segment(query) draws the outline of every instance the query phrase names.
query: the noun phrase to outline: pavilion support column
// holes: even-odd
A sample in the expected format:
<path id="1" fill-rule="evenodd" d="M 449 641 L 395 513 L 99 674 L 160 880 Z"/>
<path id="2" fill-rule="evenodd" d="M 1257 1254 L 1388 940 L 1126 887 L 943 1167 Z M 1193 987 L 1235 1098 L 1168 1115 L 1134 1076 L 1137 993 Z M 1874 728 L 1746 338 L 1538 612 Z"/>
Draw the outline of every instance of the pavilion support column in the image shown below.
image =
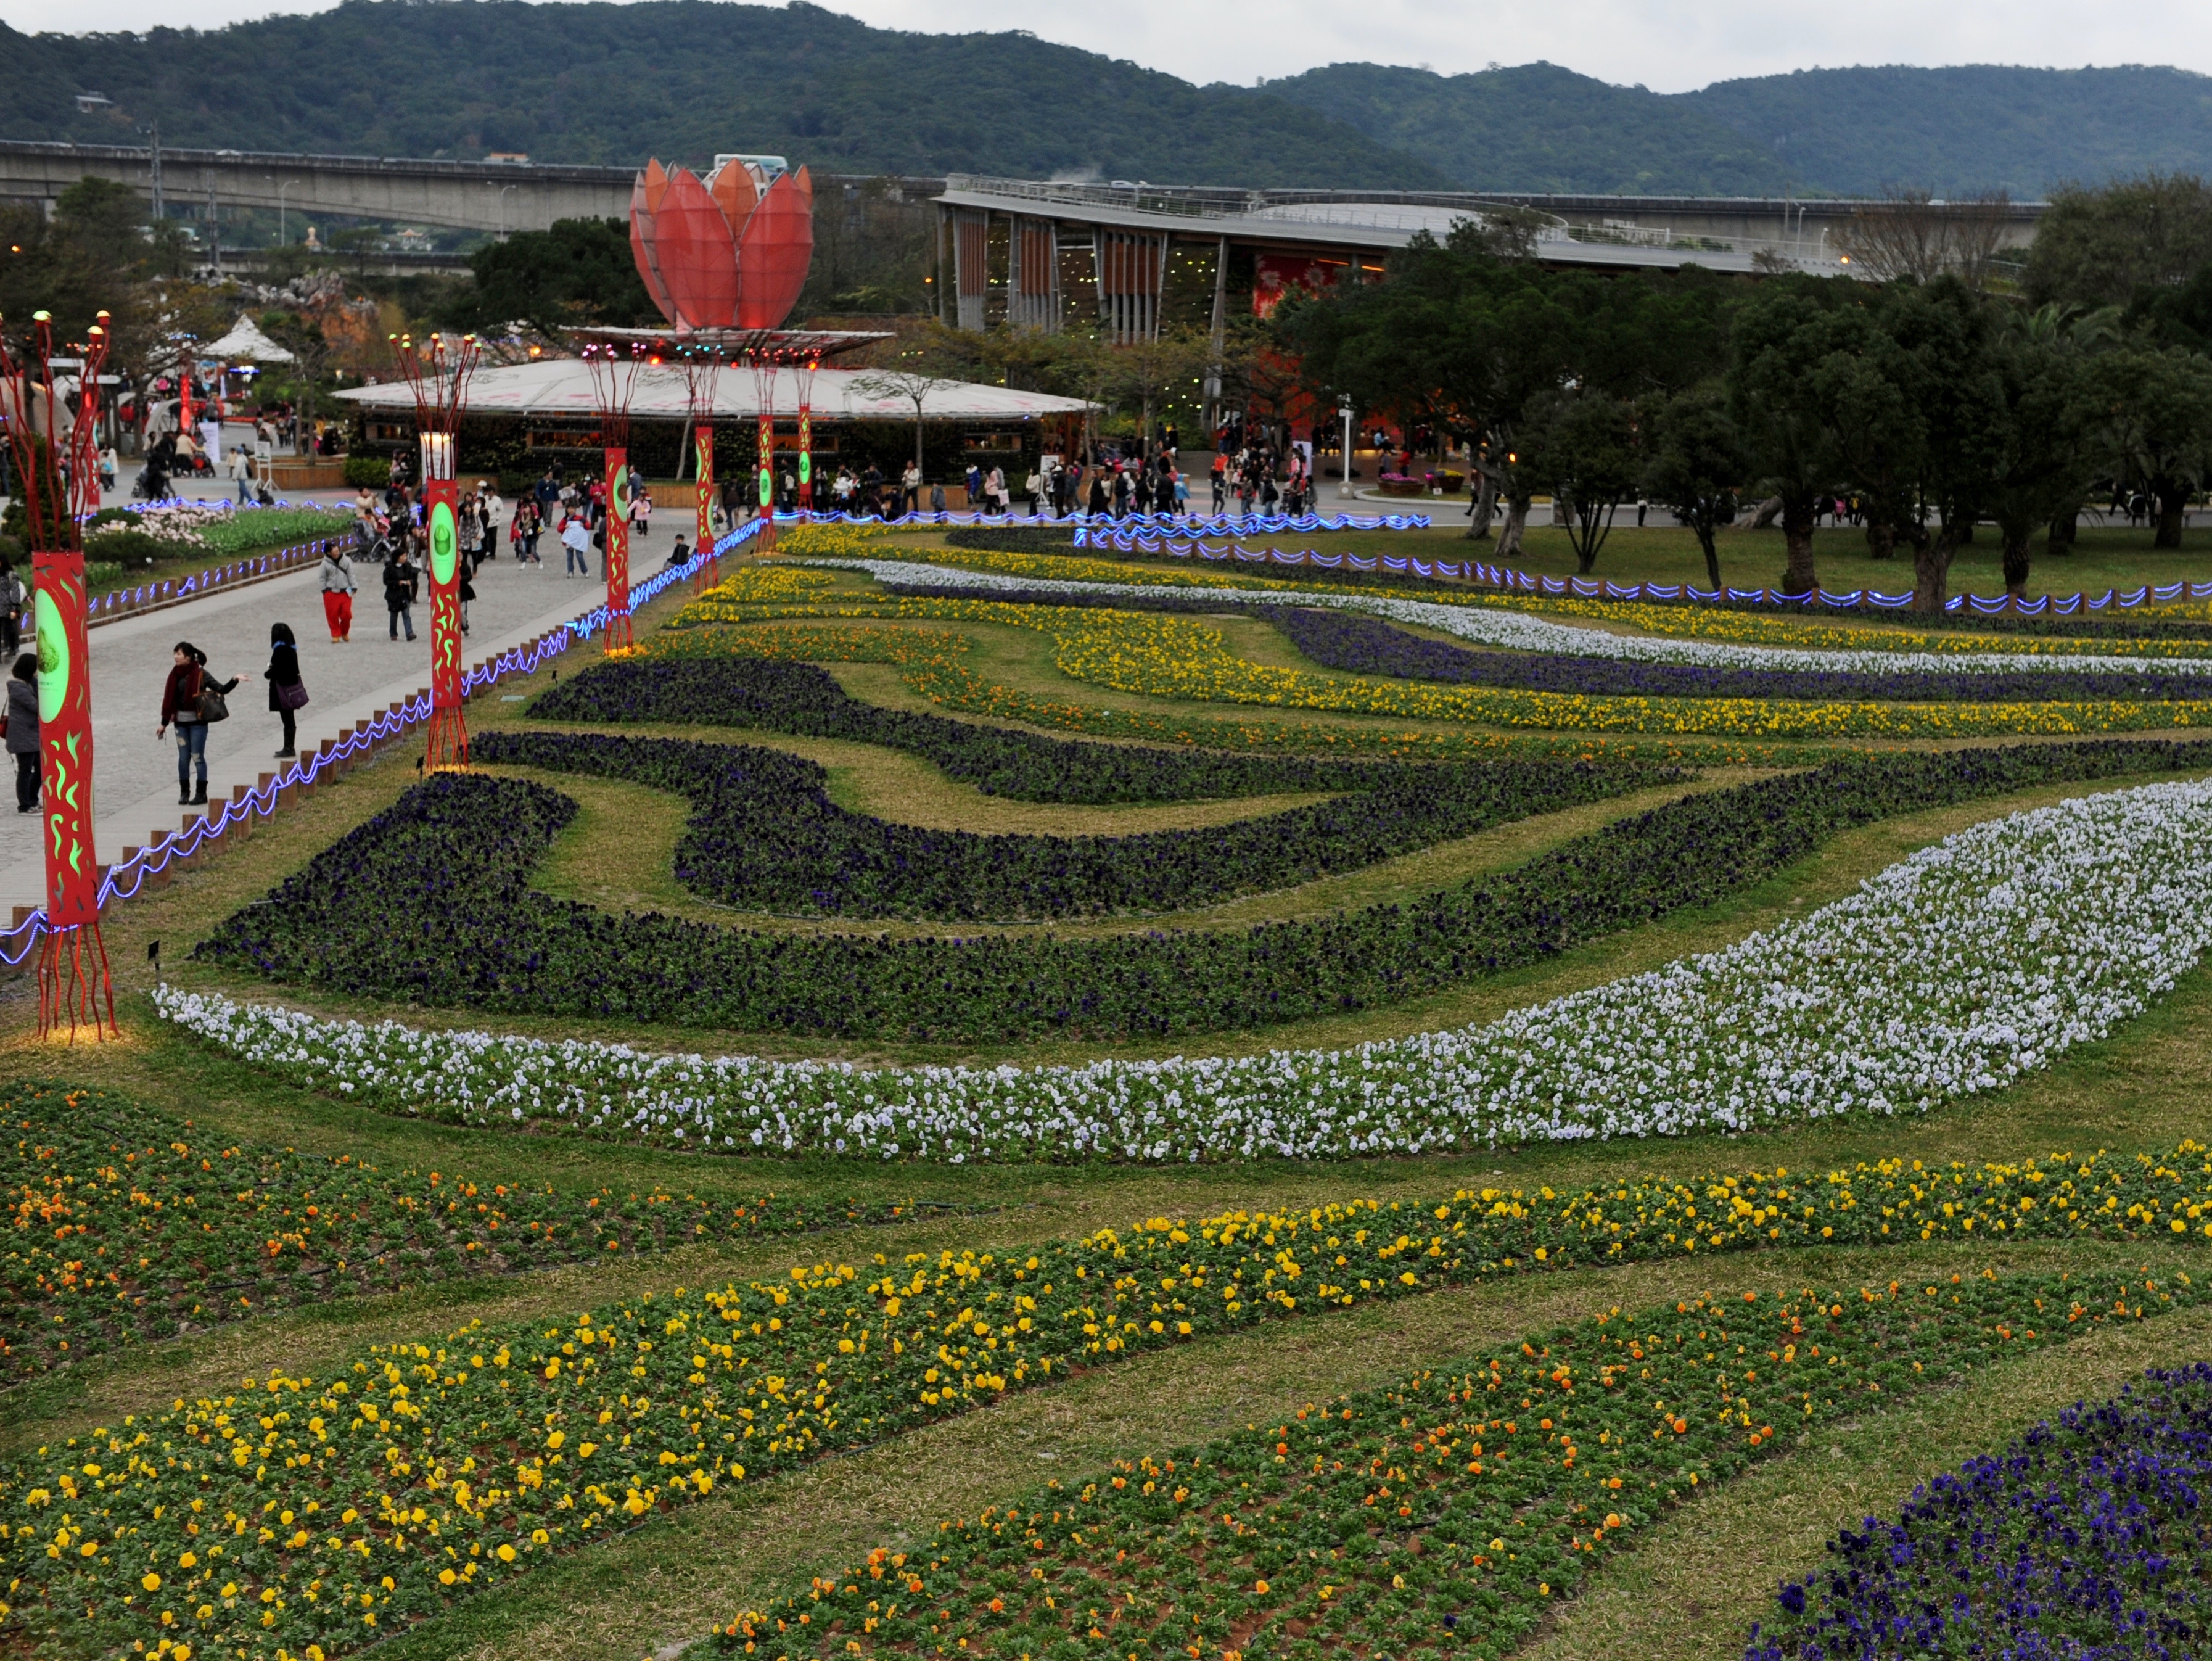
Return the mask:
<path id="1" fill-rule="evenodd" d="M 981 331 L 986 326 L 986 303 L 988 289 L 988 242 L 991 216 L 987 210 L 957 207 L 952 209 L 957 300 L 954 326 L 963 330 Z"/>
<path id="2" fill-rule="evenodd" d="M 1115 344 L 1131 344 L 1158 339 L 1167 239 L 1164 233 L 1133 232 L 1098 228 L 1093 231 L 1097 291 L 1102 319 Z"/>
<path id="3" fill-rule="evenodd" d="M 1209 337 L 1210 354 L 1203 388 L 1209 436 L 1220 429 L 1220 407 L 1223 392 L 1223 361 L 1225 346 L 1226 273 L 1230 243 L 1225 236 L 1218 240 Z"/>

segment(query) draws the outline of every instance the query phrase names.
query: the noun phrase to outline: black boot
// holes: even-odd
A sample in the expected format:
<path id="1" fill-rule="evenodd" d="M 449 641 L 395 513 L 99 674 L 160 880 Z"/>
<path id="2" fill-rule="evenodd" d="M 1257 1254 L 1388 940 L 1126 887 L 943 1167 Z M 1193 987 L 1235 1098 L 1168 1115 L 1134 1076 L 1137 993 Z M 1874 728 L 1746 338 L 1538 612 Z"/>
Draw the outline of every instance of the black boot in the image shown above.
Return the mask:
<path id="1" fill-rule="evenodd" d="M 190 788 L 186 783 L 180 782 L 179 801 L 179 805 L 190 805 L 191 797 Z"/>
<path id="2" fill-rule="evenodd" d="M 206 780 L 203 779 L 199 782 L 196 792 L 188 805 L 206 805 L 208 801 L 207 787 Z"/>

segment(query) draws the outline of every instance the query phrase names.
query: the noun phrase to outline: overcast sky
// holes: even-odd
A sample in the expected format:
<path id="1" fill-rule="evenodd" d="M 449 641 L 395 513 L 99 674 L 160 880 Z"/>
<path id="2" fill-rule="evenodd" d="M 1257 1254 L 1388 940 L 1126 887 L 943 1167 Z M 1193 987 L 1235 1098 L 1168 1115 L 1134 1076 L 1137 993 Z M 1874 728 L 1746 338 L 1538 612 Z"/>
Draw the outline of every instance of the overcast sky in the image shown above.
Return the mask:
<path id="1" fill-rule="evenodd" d="M 2136 0 L 2127 6 L 2085 7 L 2076 0 L 1267 0 L 1267 4 L 1139 0 L 1070 9 L 1000 0 L 832 0 L 832 8 L 880 26 L 937 32 L 1029 27 L 1042 36 L 1204 82 L 1252 82 L 1340 60 L 1423 64 L 1445 74 L 1544 59 L 1612 82 L 1675 93 L 1732 77 L 1861 64 L 2167 64 L 2212 73 L 2212 7 L 2199 0 Z M 203 27 L 319 5 L 240 0 L 0 0 L 0 18 L 23 31 L 137 30 L 189 21 Z"/>

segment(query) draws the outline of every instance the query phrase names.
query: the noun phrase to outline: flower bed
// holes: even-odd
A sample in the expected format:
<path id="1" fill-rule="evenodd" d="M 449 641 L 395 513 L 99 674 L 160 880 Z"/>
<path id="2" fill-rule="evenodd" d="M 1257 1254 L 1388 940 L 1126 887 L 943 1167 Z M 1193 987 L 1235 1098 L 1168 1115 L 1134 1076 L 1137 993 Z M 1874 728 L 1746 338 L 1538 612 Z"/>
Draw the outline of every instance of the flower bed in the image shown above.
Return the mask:
<path id="1" fill-rule="evenodd" d="M 945 630 L 774 620 L 794 612 L 809 617 L 822 608 L 761 605 L 750 610 L 763 621 L 662 631 L 645 650 L 654 660 L 694 661 L 750 657 L 777 660 L 881 662 L 897 666 L 906 687 L 933 703 L 995 720 L 1151 744 L 1273 754 L 1315 752 L 1445 761 L 1507 756 L 1731 765 L 1813 765 L 1834 757 L 1836 746 L 1820 744 L 1547 733 L 1533 729 L 1437 731 L 1237 718 L 1190 708 L 1160 711 L 1081 704 L 1044 697 L 976 675 L 963 661 L 970 646 L 964 634 Z"/>
<path id="2" fill-rule="evenodd" d="M 867 557 L 882 553 L 890 532 L 880 524 L 845 522 L 842 523 L 811 523 L 777 531 L 774 549 L 766 551 L 785 557 Z"/>
<path id="3" fill-rule="evenodd" d="M 1607 1188 L 1553 1208 L 1516 1193 L 1463 1191 L 1434 1206 L 1358 1201 L 1297 1212 L 1164 1220 L 998 1255 L 963 1250 L 794 1268 L 788 1278 L 638 1298 L 566 1321 L 467 1325 L 441 1338 L 378 1345 L 320 1378 L 276 1369 L 239 1389 L 50 1446 L 0 1472 L 0 1568 L 11 1584 L 0 1618 L 35 1641 L 62 1634 L 106 1651 L 168 1641 L 254 1657 L 337 1655 L 525 1573 L 547 1556 L 712 1492 L 963 1412 L 1070 1371 L 1218 1332 L 1564 1263 L 1531 1238 L 1607 1242 L 1591 1210 L 1628 1204 Z M 1569 1409 L 1577 1402 L 1559 1367 L 1583 1373 L 1584 1397 L 1650 1420 L 1636 1402 L 1592 1393 L 1626 1382 L 1613 1351 L 1636 1345 L 1665 1376 L 1664 1470 L 1710 1481 L 1771 1438 L 1760 1419 L 1840 1415 L 1866 1397 L 1949 1371 L 2106 1317 L 2106 1290 L 1954 1281 L 1951 1288 L 1866 1290 L 1830 1311 L 1681 1307 L 1682 1344 L 1599 1327 L 1579 1358 L 1554 1336 L 1541 1365 L 1497 1376 L 1516 1398 L 1535 1386 Z M 2047 1196 L 2063 1189 L 2108 1233 L 2124 1226 L 2092 1197 L 2130 1198 L 2128 1215 L 2205 1195 L 2202 1148 L 2156 1165 L 2008 1175 Z M 1499 1479 L 1559 1459 L 1585 1479 L 1620 1475 L 1646 1425 L 1589 1433 L 1553 1406 L 1577 1455 L 1542 1424 L 1489 1465 Z M 1699 1372 L 1686 1330 L 1739 1326 L 1766 1344 L 1830 1345 L 1840 1359 L 1776 1354 L 1783 1378 L 1755 1390 Z M 1901 1172 L 1862 1171 L 1801 1191 L 1847 1227 L 1870 1196 L 1898 1192 Z M 2181 1275 L 2124 1291 L 2120 1306 L 2140 1317 L 2196 1295 Z M 1733 1176 L 1711 1186 L 1783 1202 L 1795 1224 L 1800 1194 L 1778 1172 L 1768 1187 Z M 1910 1177 L 1929 1227 L 1961 1177 Z M 1680 1225 L 1688 1200 L 1674 1184 L 1637 1185 Z M 1638 1219 L 1635 1238 L 1656 1254 L 1683 1249 L 1660 1239 L 1660 1219 Z M 1770 1243 L 1754 1225 L 1729 1241 L 1741 1250 Z M 1818 1396 L 1795 1394 L 1793 1362 Z"/>
<path id="4" fill-rule="evenodd" d="M 830 800 L 824 767 L 781 750 L 605 735 L 496 730 L 480 735 L 473 753 L 482 763 L 623 779 L 687 796 L 695 811 L 674 854 L 676 879 L 716 902 L 748 910 L 848 916 L 1019 920 L 1168 912 L 1345 873 L 1515 819 L 1616 795 L 1663 777 L 1656 770 L 1497 762 L 1452 767 L 1279 759 L 1279 770 L 1307 775 L 1306 788 L 1342 792 L 1329 800 L 1211 827 L 1109 837 L 983 834 L 897 824 L 842 808 Z M 338 897 L 402 854 L 384 821 L 439 795 L 441 786 L 411 790 L 390 813 L 347 837 L 286 885 L 275 907 L 252 907 L 225 926 L 251 932 L 257 962 L 287 934 L 321 949 L 324 920 L 343 910 Z M 453 791 L 480 822 L 496 825 L 509 817 L 501 795 L 536 789 L 513 781 L 480 781 L 484 788 Z M 513 823 L 536 824 L 536 815 L 518 800 Z"/>
<path id="5" fill-rule="evenodd" d="M 2008 1445 L 1917 1489 L 1893 1523 L 1872 1518 L 1830 1543 L 1832 1565 L 1780 1588 L 1778 1617 L 1768 1629 L 1754 1627 L 1745 1661 L 1816 1661 L 1816 1658 L 1903 1654 L 2111 1658 L 2196 1654 L 2203 1644 L 2200 1587 L 2209 1562 L 2202 1497 L 2212 1473 L 2212 1363 L 2157 1371 L 2094 1409 L 2077 1404 Z"/>
<path id="6" fill-rule="evenodd" d="M 2202 1301 L 2190 1279 L 2079 1281 L 1985 1275 L 1921 1286 L 1808 1287 L 1795 1299 L 1743 1293 L 1595 1318 L 1529 1335 L 1517 1348 L 1420 1372 L 1397 1387 L 1340 1397 L 1204 1445 L 1120 1463 L 1088 1481 L 1048 1483 L 1006 1507 L 948 1522 L 900 1552 L 889 1544 L 788 1596 L 731 1618 L 708 1653 L 789 1658 L 936 1652 L 991 1657 L 1200 1653 L 1506 1654 L 1545 1623 L 1552 1608 L 1705 1486 L 1731 1480 L 1808 1428 L 1831 1425 L 2115 1320 L 2143 1318 Z"/>
<path id="7" fill-rule="evenodd" d="M 1661 637 L 1788 648 L 1839 649 L 1967 656 L 1986 654 L 2196 657 L 2212 655 L 2212 628 L 2200 606 L 2173 614 L 2136 614 L 2114 618 L 2014 618 L 1961 612 L 1929 616 L 1910 614 L 1908 622 L 1883 624 L 1838 618 L 1832 611 L 1780 612 L 1767 607 L 1718 605 L 1703 602 L 1620 602 L 1565 596 L 1483 596 L 1480 602 L 1490 608 L 1596 619 L 1635 628 Z"/>
<path id="8" fill-rule="evenodd" d="M 1141 696 L 1555 730 L 1799 739 L 1917 739 L 2155 730 L 2203 725 L 2212 715 L 2205 702 L 2112 697 L 2087 702 L 1822 703 L 1765 698 L 1597 696 L 1350 678 L 1251 662 L 1231 652 L 1218 629 L 1195 618 L 1060 605 L 1010 604 L 995 598 L 966 600 L 930 587 L 910 564 L 886 565 L 882 575 L 908 593 L 878 600 L 825 601 L 784 610 L 781 614 L 925 619 L 1006 624 L 1035 630 L 1052 637 L 1054 667 L 1073 678 Z M 2053 669 L 2097 665 L 2123 673 L 2187 670 L 2194 660 L 1944 659 L 1896 654 L 1773 653 L 1753 656 L 1753 666 L 1786 671 L 1837 670 L 1901 677 L 1976 664 L 1992 672 L 2042 663 Z M 1480 611 L 1380 599 L 1363 603 L 1379 614 L 1477 637 L 1493 633 Z M 710 633 L 710 624 L 754 620 L 768 614 L 759 608 L 687 607 L 676 626 Z M 1753 648 L 1714 648 L 1559 630 L 1560 636 L 1589 636 L 1626 647 L 1670 646 L 1718 653 L 1753 653 Z M 1666 654 L 1571 649 L 1568 654 L 1668 662 Z M 1539 653 L 1553 649 L 1534 636 L 1507 643 Z M 1035 584 L 1012 589 L 1027 600 L 1053 591 Z M 1313 595 L 1315 603 L 1351 604 L 1344 596 Z M 1094 585 L 1075 588 L 1086 597 L 1103 591 Z"/>
<path id="9" fill-rule="evenodd" d="M 2020 639 L 1840 628 L 1825 630 L 1792 621 L 1718 612 L 1718 619 L 1743 628 L 1781 631 L 1788 645 L 1738 644 L 1728 640 L 1624 635 L 1553 623 L 1534 613 L 1537 606 L 1587 605 L 1590 615 L 1636 625 L 1647 610 L 1660 622 L 1679 616 L 1674 609 L 1607 603 L 1494 599 L 1462 605 L 1394 595 L 1300 589 L 1304 603 L 1339 606 L 1430 627 L 1486 645 L 1527 651 L 1714 667 L 1891 673 L 2075 670 L 2212 673 L 2212 646 L 2191 642 Z M 1060 586 L 1046 577 L 1024 578 L 892 560 L 870 559 L 837 563 L 885 582 L 967 590 L 986 597 L 1001 589 L 1027 587 L 1048 592 Z M 1113 592 L 1116 585 L 1068 584 L 1078 593 Z M 1241 591 L 1216 585 L 1218 591 L 1234 599 Z M 1147 592 L 1146 585 L 1123 584 L 1133 592 Z"/>
<path id="10" fill-rule="evenodd" d="M 1063 739 L 883 707 L 853 697 L 827 672 L 811 663 L 732 655 L 727 636 L 690 636 L 714 648 L 702 656 L 673 656 L 594 666 L 535 698 L 528 711 L 535 718 L 603 724 L 698 722 L 878 745 L 921 757 L 986 794 L 1029 800 L 1091 805 L 1193 800 L 1295 791 L 1368 789 L 1392 770 L 1280 754 L 1236 755 Z M 842 657 L 848 645 L 904 659 L 957 649 L 957 637 L 933 633 L 878 630 L 852 642 L 804 639 L 789 648 Z M 1620 788 L 1650 782 L 1656 774 L 1628 770 Z M 1540 775 L 1498 773 L 1530 782 L 1545 793 Z"/>
<path id="11" fill-rule="evenodd" d="M 1415 1153 L 1521 1141 L 1735 1129 L 1844 1114 L 1915 1112 L 2004 1084 L 2137 1014 L 2200 958 L 2212 921 L 2197 897 L 2212 878 L 2212 785 L 2191 783 L 2089 796 L 1972 828 L 1889 868 L 1850 897 L 1717 952 L 1518 1012 L 1496 1023 L 1355 1048 L 1033 1068 L 858 1068 L 847 1064 L 643 1056 L 628 1048 L 367 1026 L 169 992 L 161 1011 L 228 1051 L 299 1082 L 386 1108 L 478 1124 L 525 1117 L 684 1146 L 926 1158 L 1186 1159 Z M 1207 1012 L 1233 970 L 1255 1020 L 1297 997 L 1316 1009 L 1389 975 L 1471 975 L 1711 893 L 1788 862 L 1845 823 L 2069 776 L 2179 761 L 2182 749 L 2115 745 L 1886 758 L 1881 770 L 1844 764 L 1688 800 L 1416 909 L 1225 935 L 1072 942 L 834 942 L 842 966 L 824 969 L 823 943 L 727 934 L 703 957 L 696 927 L 582 916 L 572 933 L 524 932 L 522 907 L 495 869 L 470 872 L 470 903 L 449 910 L 495 919 L 484 937 L 447 945 L 452 966 L 425 967 L 396 919 L 386 932 L 410 979 L 349 978 L 447 1001 L 664 1017 L 684 1002 L 720 1016 L 837 1021 L 920 1010 L 1050 1023 L 1078 994 L 1036 977 L 1095 947 L 1189 977 L 1180 1005 L 1139 985 L 1146 1011 Z M 1094 954 L 1083 989 L 1123 991 Z M 607 974 L 605 940 L 619 938 L 628 954 Z"/>
<path id="12" fill-rule="evenodd" d="M 2041 672 L 1883 674 L 1856 672 L 1718 668 L 1466 649 L 1337 609 L 1274 605 L 1263 611 L 1304 656 L 1334 672 L 1540 691 L 1577 697 L 1824 701 L 2029 701 L 2136 698 L 2181 701 L 2212 697 L 2212 677 L 2148 672 L 2137 675 Z"/>
<path id="13" fill-rule="evenodd" d="M 4 1185 L 18 1242 L 0 1262 L 0 1383 L 123 1345 L 248 1317 L 274 1308 L 463 1276 L 496 1275 L 694 1243 L 789 1234 L 834 1222 L 887 1221 L 915 1212 L 912 1203 L 818 1205 L 770 1196 L 737 1203 L 660 1189 L 580 1192 L 506 1183 L 462 1171 L 386 1171 L 349 1156 L 331 1157 L 207 1135 L 192 1123 L 101 1092 L 34 1084 L 17 1086 L 0 1106 L 9 1168 Z"/>
<path id="14" fill-rule="evenodd" d="M 200 551 L 221 557 L 251 549 L 336 535 L 353 523 L 354 514 L 348 508 L 287 504 L 266 508 L 219 502 L 176 502 L 133 509 L 128 525 L 180 551 Z"/>

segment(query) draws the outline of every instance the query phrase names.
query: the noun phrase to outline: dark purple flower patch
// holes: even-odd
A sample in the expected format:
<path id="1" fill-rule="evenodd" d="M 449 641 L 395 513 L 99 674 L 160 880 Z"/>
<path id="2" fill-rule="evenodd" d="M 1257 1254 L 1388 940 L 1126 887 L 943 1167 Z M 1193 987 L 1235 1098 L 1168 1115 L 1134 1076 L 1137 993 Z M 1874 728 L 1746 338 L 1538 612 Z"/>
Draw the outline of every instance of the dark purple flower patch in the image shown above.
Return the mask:
<path id="1" fill-rule="evenodd" d="M 534 700 L 529 713 L 540 719 L 594 723 L 698 723 L 875 744 L 921 757 L 983 793 L 1027 800 L 1091 805 L 1222 799 L 1285 792 L 1368 790 L 1376 787 L 1376 764 L 1289 756 L 1116 745 L 1021 732 L 926 713 L 890 709 L 852 697 L 826 670 L 811 664 L 731 657 L 619 661 L 597 666 Z M 1661 776 L 1644 771 L 1633 776 L 1639 783 Z"/>
<path id="2" fill-rule="evenodd" d="M 1170 1037 L 1271 1027 L 1316 1015 L 1377 1007 L 1527 964 L 1626 928 L 1725 898 L 1788 867 L 1843 830 L 1896 814 L 1986 798 L 2032 786 L 2212 766 L 2212 742 L 2108 741 L 1859 757 L 1683 800 L 1574 839 L 1522 866 L 1412 901 L 1243 930 L 1127 932 L 1073 939 L 1038 932 L 914 939 L 732 930 L 653 914 L 613 916 L 532 891 L 529 877 L 574 804 L 527 781 L 453 775 L 430 780 L 325 850 L 270 896 L 222 922 L 194 954 L 284 982 L 417 1004 L 810 1035 L 928 1041 L 1006 1042 L 1042 1037 Z"/>
<path id="3" fill-rule="evenodd" d="M 1654 769 L 1534 763 L 1436 764 L 1315 762 L 1292 770 L 1346 793 L 1334 799 L 1212 827 L 1109 837 L 976 833 L 900 824 L 842 808 L 829 799 L 826 770 L 816 763 L 770 748 L 587 734 L 491 731 L 476 741 L 478 761 L 626 779 L 686 795 L 696 809 L 674 859 L 678 879 L 720 903 L 745 909 L 866 917 L 921 917 L 950 921 L 1024 920 L 1176 910 L 1357 869 L 1511 820 L 1614 795 L 1665 776 Z M 1066 746 L 1112 754 L 1111 745 Z"/>
<path id="4" fill-rule="evenodd" d="M 1302 654 L 1325 668 L 1343 672 L 1589 696 L 1809 700 L 1825 702 L 2068 702 L 2097 700 L 2197 700 L 2212 697 L 2212 676 L 2093 672 L 1935 672 L 1881 673 L 1728 668 L 1470 649 L 1414 634 L 1376 619 L 1334 608 L 1273 607 L 1265 610 Z"/>
<path id="5" fill-rule="evenodd" d="M 1781 1587 L 1772 1629 L 1754 1628 L 1746 1661 L 1841 1661 L 1844 1658 L 1977 1655 L 2046 1661 L 2112 1661 L 2202 1656 L 2212 1638 L 2212 1608 L 2203 1590 L 2212 1546 L 2212 1363 L 2157 1371 L 2094 1409 L 2077 1404 L 2008 1445 L 1917 1488 L 1893 1523 L 1871 1517 L 1829 1543 L 1830 1563 L 1817 1573 Z"/>

